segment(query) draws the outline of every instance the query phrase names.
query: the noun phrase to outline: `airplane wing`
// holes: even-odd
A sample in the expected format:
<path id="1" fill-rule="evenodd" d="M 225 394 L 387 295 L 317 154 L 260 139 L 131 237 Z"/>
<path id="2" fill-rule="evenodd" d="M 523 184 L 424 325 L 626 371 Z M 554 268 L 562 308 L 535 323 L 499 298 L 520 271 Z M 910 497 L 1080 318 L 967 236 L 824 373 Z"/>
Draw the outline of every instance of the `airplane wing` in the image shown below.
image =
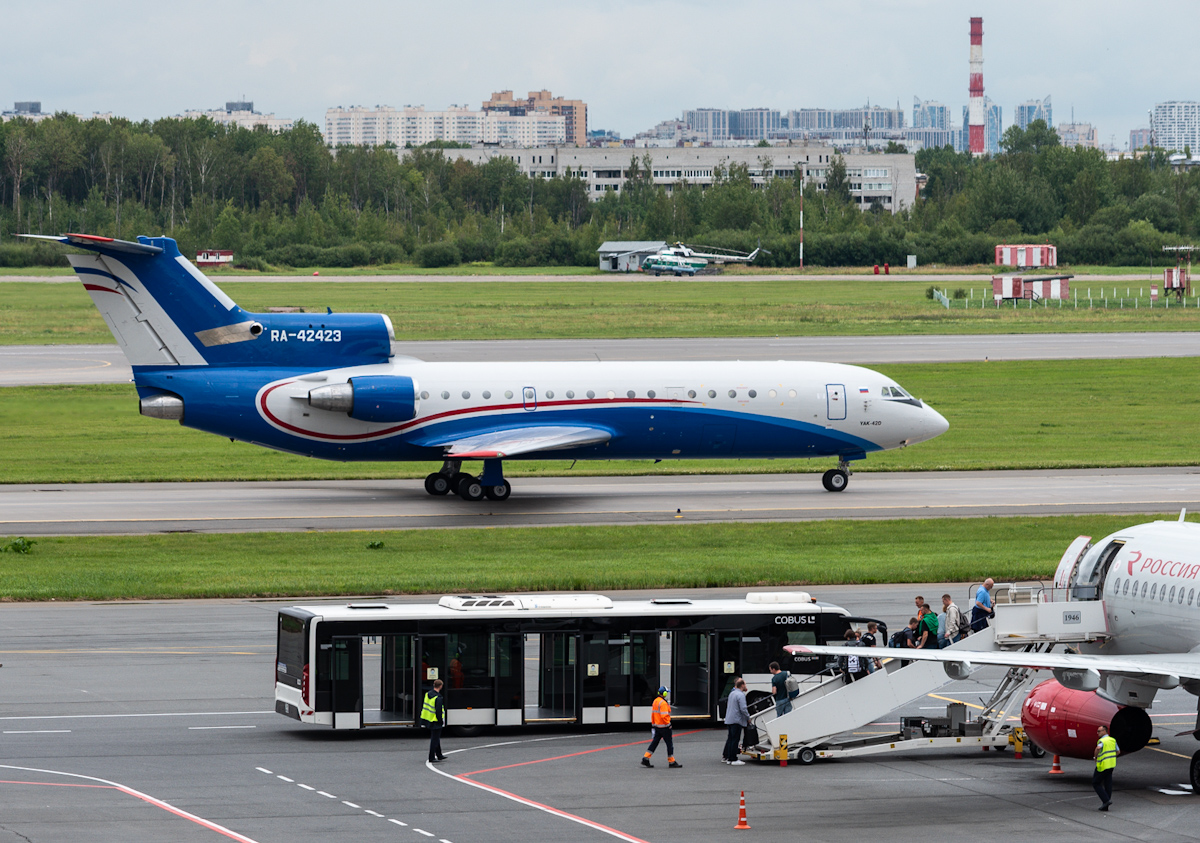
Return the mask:
<path id="1" fill-rule="evenodd" d="M 821 655 L 839 656 L 846 655 L 868 655 L 878 658 L 898 658 L 904 660 L 923 660 L 964 665 L 971 667 L 990 665 L 1062 671 L 1091 671 L 1129 676 L 1152 676 L 1200 679 L 1200 652 L 1127 655 L 1111 655 L 1025 652 L 1007 650 L 989 651 L 959 650 L 954 647 L 938 650 L 925 649 L 873 648 L 864 653 L 862 648 L 822 645 L 806 645 L 794 649 Z"/>
<path id="2" fill-rule="evenodd" d="M 482 459 L 507 457 L 541 451 L 548 451 L 606 442 L 611 438 L 611 432 L 599 428 L 580 426 L 536 426 L 496 430 L 478 434 L 470 434 L 457 439 L 423 441 L 419 443 L 426 446 L 447 448 L 446 458 Z"/>

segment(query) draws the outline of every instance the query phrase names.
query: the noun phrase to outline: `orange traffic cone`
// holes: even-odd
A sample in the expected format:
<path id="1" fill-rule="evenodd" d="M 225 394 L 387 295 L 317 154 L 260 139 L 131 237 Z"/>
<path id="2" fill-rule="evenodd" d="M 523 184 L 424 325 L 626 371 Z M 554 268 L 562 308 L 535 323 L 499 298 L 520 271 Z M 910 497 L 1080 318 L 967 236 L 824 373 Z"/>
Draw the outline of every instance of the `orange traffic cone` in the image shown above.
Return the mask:
<path id="1" fill-rule="evenodd" d="M 737 830 L 748 830 L 752 827 L 748 823 L 747 819 L 745 801 L 744 791 L 741 791 L 738 822 L 734 829 Z"/>
<path id="2" fill-rule="evenodd" d="M 1050 774 L 1064 774 L 1063 768 L 1061 768 L 1059 755 L 1055 754 L 1053 757 L 1052 768 L 1047 772 Z"/>

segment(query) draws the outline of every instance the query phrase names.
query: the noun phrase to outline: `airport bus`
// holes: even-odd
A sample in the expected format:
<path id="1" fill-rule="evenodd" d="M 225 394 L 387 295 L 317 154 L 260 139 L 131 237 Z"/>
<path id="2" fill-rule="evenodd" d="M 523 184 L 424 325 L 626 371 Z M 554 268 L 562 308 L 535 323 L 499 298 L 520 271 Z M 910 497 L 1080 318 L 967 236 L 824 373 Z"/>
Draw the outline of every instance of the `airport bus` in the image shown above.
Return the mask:
<path id="1" fill-rule="evenodd" d="M 293 606 L 278 611 L 275 711 L 299 721 L 345 729 L 419 724 L 422 699 L 437 678 L 443 681 L 448 725 L 470 731 L 480 727 L 554 723 L 564 724 L 649 723 L 652 703 L 660 685 L 670 686 L 674 720 L 715 723 L 738 675 L 765 675 L 772 660 L 794 673 L 816 675 L 825 668 L 825 657 L 795 653 L 796 645 L 842 642 L 845 631 L 868 620 L 852 618 L 844 608 L 817 601 L 805 592 L 751 592 L 741 599 L 695 599 L 671 597 L 620 601 L 594 594 L 442 596 L 436 603 L 363 602 Z"/>

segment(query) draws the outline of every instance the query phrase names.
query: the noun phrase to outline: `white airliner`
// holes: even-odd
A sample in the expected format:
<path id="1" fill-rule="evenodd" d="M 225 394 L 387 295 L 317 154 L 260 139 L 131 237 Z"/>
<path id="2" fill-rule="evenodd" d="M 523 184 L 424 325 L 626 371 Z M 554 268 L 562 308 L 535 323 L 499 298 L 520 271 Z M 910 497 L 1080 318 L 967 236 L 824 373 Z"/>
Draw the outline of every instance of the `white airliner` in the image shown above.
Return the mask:
<path id="1" fill-rule="evenodd" d="M 1088 536 L 1079 536 L 1064 555 L 1054 578 L 1057 595 L 1080 607 L 1077 619 L 1071 611 L 1063 622 L 1086 623 L 1085 610 L 1096 605 L 1102 630 L 1095 643 L 1078 645 L 1079 653 L 936 650 L 886 651 L 906 660 L 943 661 L 951 678 L 963 678 L 978 666 L 993 665 L 1051 670 L 1055 678 L 1033 688 L 1022 706 L 1022 723 L 1034 742 L 1045 751 L 1069 757 L 1091 758 L 1098 724 L 1108 728 L 1125 754 L 1143 748 L 1151 737 L 1152 728 L 1147 712 L 1159 690 L 1181 688 L 1200 698 L 1200 524 L 1184 521 L 1182 512 L 1178 521 L 1158 521 L 1121 530 L 1093 543 Z M 1198 750 L 1191 758 L 1190 775 L 1193 787 L 1200 793 L 1200 754 Z M 845 654 L 842 647 L 806 646 L 807 650 L 822 654 Z M 1200 740 L 1200 699 L 1194 729 L 1185 731 Z"/>
<path id="2" fill-rule="evenodd" d="M 396 354 L 392 321 L 383 314 L 251 313 L 242 309 L 179 253 L 174 239 L 162 237 L 122 241 L 85 234 L 44 238 L 91 251 L 68 258 L 132 366 L 142 413 L 231 438 L 301 455 L 340 461 L 442 461 L 442 469 L 426 477 L 425 488 L 432 496 L 454 492 L 466 500 L 507 500 L 512 489 L 502 472 L 503 459 L 565 459 L 837 458 L 838 466 L 825 472 L 823 483 L 830 492 L 846 488 L 851 460 L 931 439 L 949 429 L 946 419 L 884 375 L 861 367 L 815 362 L 647 362 L 431 363 Z M 461 470 L 464 459 L 483 461 L 479 478 Z"/>

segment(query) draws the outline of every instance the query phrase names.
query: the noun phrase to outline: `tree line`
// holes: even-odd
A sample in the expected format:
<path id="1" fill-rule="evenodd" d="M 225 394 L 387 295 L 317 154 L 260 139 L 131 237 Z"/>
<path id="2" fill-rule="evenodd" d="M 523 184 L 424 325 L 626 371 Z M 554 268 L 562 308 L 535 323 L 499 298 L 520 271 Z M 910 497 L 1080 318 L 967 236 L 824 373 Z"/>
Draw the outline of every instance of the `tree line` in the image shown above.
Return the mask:
<path id="1" fill-rule="evenodd" d="M 79 119 L 64 113 L 35 123 L 19 118 L 0 124 L 0 265 L 62 264 L 59 249 L 14 241 L 11 234 L 73 231 L 119 237 L 164 233 L 177 239 L 184 254 L 207 248 L 233 249 L 242 266 L 352 266 L 411 261 L 430 266 L 489 260 L 504 265 L 595 265 L 598 244 L 609 239 L 677 240 L 748 251 L 760 244 L 769 251 L 756 262 L 779 267 L 798 264 L 802 221 L 805 265 L 899 264 L 911 253 L 923 264 L 988 264 L 998 242 L 1047 241 L 1058 245 L 1060 263 L 1162 264 L 1161 245 L 1182 243 L 1200 235 L 1200 172 L 1173 170 L 1163 149 L 1111 162 L 1098 150 L 1065 147 L 1043 121 L 1005 132 L 998 156 L 979 158 L 947 148 L 918 151 L 915 166 L 928 177 L 920 196 L 895 215 L 877 205 L 863 211 L 852 199 L 844 161 L 835 156 L 823 192 L 801 176 L 769 179 L 759 187 L 747 165 L 718 168 L 711 187 L 677 184 L 670 191 L 653 183 L 649 158 L 632 153 L 622 187 L 591 203 L 585 182 L 574 175 L 552 179 L 526 177 L 512 160 L 501 156 L 480 165 L 449 157 L 444 144 L 399 152 L 388 146 L 327 147 L 316 126 L 302 121 L 284 133 L 225 126 L 205 118 L 146 121 Z M 771 171 L 770 149 L 763 146 L 757 171 Z"/>

